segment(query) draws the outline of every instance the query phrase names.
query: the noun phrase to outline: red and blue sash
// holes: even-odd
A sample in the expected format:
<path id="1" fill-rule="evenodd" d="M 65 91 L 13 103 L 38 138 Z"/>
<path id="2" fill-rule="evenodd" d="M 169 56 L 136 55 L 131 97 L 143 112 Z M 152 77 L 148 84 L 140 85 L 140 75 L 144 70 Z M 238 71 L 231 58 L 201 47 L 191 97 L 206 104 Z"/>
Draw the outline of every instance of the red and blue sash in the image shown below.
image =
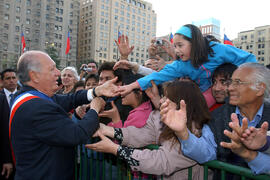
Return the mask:
<path id="1" fill-rule="evenodd" d="M 25 92 L 16 97 L 12 103 L 11 101 L 11 106 L 9 124 L 9 137 L 11 149 L 13 161 L 15 165 L 15 162 L 16 164 L 15 157 L 11 141 L 11 127 L 13 118 L 18 108 L 24 103 L 32 99 L 36 98 L 40 98 L 45 99 L 50 101 L 54 101 L 51 98 L 44 94 L 38 91 L 29 91 Z"/>

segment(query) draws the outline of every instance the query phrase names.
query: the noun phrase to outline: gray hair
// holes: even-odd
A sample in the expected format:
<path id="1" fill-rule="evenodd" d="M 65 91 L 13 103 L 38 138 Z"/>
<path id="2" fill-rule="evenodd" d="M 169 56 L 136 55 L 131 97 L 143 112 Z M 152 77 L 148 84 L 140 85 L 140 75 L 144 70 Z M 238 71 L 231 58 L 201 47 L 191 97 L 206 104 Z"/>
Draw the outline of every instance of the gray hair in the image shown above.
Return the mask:
<path id="1" fill-rule="evenodd" d="M 80 78 L 77 71 L 75 67 L 71 66 L 69 66 L 65 68 L 61 71 L 61 76 L 66 70 L 70 70 L 73 74 L 76 80 L 79 81 Z"/>
<path id="2" fill-rule="evenodd" d="M 32 71 L 40 72 L 41 70 L 41 65 L 39 60 L 40 56 L 39 58 L 40 53 L 44 54 L 46 54 L 40 51 L 28 51 L 21 55 L 18 61 L 17 68 L 17 74 L 19 81 L 23 84 L 30 81 L 30 79 L 29 72 Z"/>
<path id="3" fill-rule="evenodd" d="M 269 101 L 270 99 L 270 71 L 268 68 L 261 64 L 257 63 L 244 63 L 239 66 L 239 68 L 250 68 L 254 70 L 251 74 L 248 75 L 250 78 L 252 82 L 254 82 L 251 88 L 255 90 L 258 90 L 259 86 L 257 86 L 261 83 L 265 84 L 266 87 L 264 93 L 264 101 Z"/>

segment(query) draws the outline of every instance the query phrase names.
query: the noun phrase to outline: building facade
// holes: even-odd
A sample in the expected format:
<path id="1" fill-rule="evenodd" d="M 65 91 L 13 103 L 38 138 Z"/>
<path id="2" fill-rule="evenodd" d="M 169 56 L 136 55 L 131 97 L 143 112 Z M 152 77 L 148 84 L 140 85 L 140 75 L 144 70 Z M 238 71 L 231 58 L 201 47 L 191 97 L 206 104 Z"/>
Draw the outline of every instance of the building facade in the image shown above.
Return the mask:
<path id="1" fill-rule="evenodd" d="M 143 64 L 146 59 L 148 59 L 148 47 L 152 38 L 156 36 L 156 14 L 152 8 L 152 4 L 141 0 L 83 0 L 81 3 L 79 31 L 78 54 L 77 60 L 81 63 L 90 59 L 94 59 L 96 62 L 101 63 L 107 61 L 116 61 L 120 56 L 115 42 L 114 41 L 118 39 L 118 34 L 126 34 L 129 38 L 129 44 L 135 46 L 135 47 L 129 58 L 130 61 L 137 62 Z"/>
<path id="2" fill-rule="evenodd" d="M 15 67 L 19 56 L 22 54 L 21 36 L 22 32 L 24 35 L 26 46 L 25 50 L 40 50 L 44 51 L 49 48 L 55 48 L 60 61 L 58 66 L 62 68 L 68 65 L 76 65 L 77 47 L 77 36 L 78 32 L 79 10 L 80 4 L 79 0 L 5 0 L 0 0 L 0 32 L 1 33 L 0 40 L 0 70 L 9 67 Z M 67 42 L 68 31 L 70 31 L 70 41 L 71 47 L 68 55 L 65 54 L 65 50 Z"/>
<path id="3" fill-rule="evenodd" d="M 245 31 L 238 33 L 238 37 L 237 38 L 233 40 L 234 45 L 239 48 L 254 54 L 256 56 L 259 63 L 266 65 L 270 64 L 270 24 L 269 25 L 257 27 L 253 30 Z"/>
<path id="4" fill-rule="evenodd" d="M 210 18 L 208 19 L 197 21 L 193 21 L 192 24 L 197 26 L 201 31 L 204 36 L 209 35 L 211 35 L 215 37 L 216 39 L 221 40 L 220 33 L 220 21 L 214 18 Z"/>

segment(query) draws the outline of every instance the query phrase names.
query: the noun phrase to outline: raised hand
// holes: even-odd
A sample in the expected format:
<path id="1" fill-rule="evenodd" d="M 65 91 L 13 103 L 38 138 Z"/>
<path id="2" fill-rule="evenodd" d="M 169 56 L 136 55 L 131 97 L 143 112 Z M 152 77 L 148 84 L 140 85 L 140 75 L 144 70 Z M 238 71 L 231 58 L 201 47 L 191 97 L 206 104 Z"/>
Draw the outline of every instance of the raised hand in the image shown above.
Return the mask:
<path id="1" fill-rule="evenodd" d="M 242 135 L 241 140 L 244 145 L 248 148 L 252 150 L 257 150 L 261 148 L 266 144 L 267 140 L 268 123 L 266 122 L 264 122 L 261 126 L 261 128 L 249 127 L 251 128 L 246 129 Z"/>
<path id="2" fill-rule="evenodd" d="M 101 139 L 102 140 L 94 144 L 89 144 L 85 145 L 86 147 L 95 151 L 107 153 L 111 153 L 115 155 L 117 155 L 117 150 L 119 146 L 120 145 L 116 144 L 110 140 L 110 139 L 105 136 L 104 136 L 98 129 L 97 134 Z"/>
<path id="3" fill-rule="evenodd" d="M 152 87 L 149 87 L 149 88 L 145 90 L 145 92 L 149 98 L 150 98 L 156 109 L 159 109 L 160 105 L 160 97 L 157 85 L 155 84 L 153 80 L 151 80 Z"/>
<path id="4" fill-rule="evenodd" d="M 103 96 L 101 95 L 108 97 L 114 97 L 119 95 L 120 94 L 119 91 L 119 87 L 115 84 L 117 81 L 117 77 L 115 77 L 115 78 L 105 82 L 105 83 L 100 86 L 98 86 L 95 88 L 95 92 L 97 96 Z"/>
<path id="5" fill-rule="evenodd" d="M 154 44 L 156 40 L 155 39 L 155 38 L 151 40 L 151 43 L 149 47 L 148 48 L 148 53 L 150 58 L 152 58 L 156 56 L 157 54 L 157 50 L 158 50 L 157 46 L 154 45 L 156 44 Z"/>
<path id="6" fill-rule="evenodd" d="M 134 72 L 137 73 L 138 69 L 139 69 L 139 65 L 138 64 L 134 62 L 130 62 L 126 60 L 121 60 L 117 62 L 116 62 L 113 68 L 115 70 L 119 68 L 124 69 L 130 69 Z"/>
<path id="7" fill-rule="evenodd" d="M 114 105 L 114 101 L 111 102 L 112 108 L 112 109 L 100 112 L 99 115 L 99 117 L 106 117 L 111 118 L 113 123 L 117 123 L 117 122 L 121 121 L 119 112 L 115 104 Z"/>
<path id="8" fill-rule="evenodd" d="M 163 40 L 164 43 L 165 41 L 164 45 L 161 46 L 161 48 L 165 50 L 169 56 L 173 58 L 175 60 L 176 59 L 176 55 L 174 45 L 172 43 L 165 39 L 161 39 Z"/>
<path id="9" fill-rule="evenodd" d="M 90 104 L 90 108 L 93 109 L 98 113 L 103 109 L 104 109 L 105 103 L 105 102 L 101 97 L 97 97 L 93 99 Z"/>
<path id="10" fill-rule="evenodd" d="M 118 47 L 119 51 L 121 55 L 121 60 L 123 59 L 127 59 L 129 54 L 133 51 L 134 47 L 135 46 L 131 46 L 130 48 L 129 43 L 129 41 L 128 36 L 124 36 L 123 33 L 120 38 L 120 42 L 119 44 L 117 40 L 115 40 L 115 42 Z"/>
<path id="11" fill-rule="evenodd" d="M 160 114 L 161 114 L 161 119 L 168 127 L 174 131 L 177 136 L 183 140 L 189 139 L 188 138 L 188 131 L 187 126 L 186 105 L 184 100 L 181 100 L 180 103 L 180 109 L 178 110 L 176 110 L 176 105 L 172 105 L 171 103 L 172 103 L 168 98 L 163 104 L 162 102 Z"/>
<path id="12" fill-rule="evenodd" d="M 242 124 L 242 126 L 239 126 L 239 121 L 236 114 L 234 113 L 233 112 L 231 116 L 232 122 L 229 123 L 229 125 L 232 129 L 233 131 L 231 132 L 227 130 L 224 130 L 224 134 L 231 139 L 231 142 L 221 142 L 220 145 L 225 148 L 231 149 L 231 151 L 250 162 L 252 160 L 257 156 L 257 152 L 249 150 L 243 145 L 240 138 L 241 138 L 240 134 L 246 129 L 247 129 L 247 119 L 243 119 Z"/>

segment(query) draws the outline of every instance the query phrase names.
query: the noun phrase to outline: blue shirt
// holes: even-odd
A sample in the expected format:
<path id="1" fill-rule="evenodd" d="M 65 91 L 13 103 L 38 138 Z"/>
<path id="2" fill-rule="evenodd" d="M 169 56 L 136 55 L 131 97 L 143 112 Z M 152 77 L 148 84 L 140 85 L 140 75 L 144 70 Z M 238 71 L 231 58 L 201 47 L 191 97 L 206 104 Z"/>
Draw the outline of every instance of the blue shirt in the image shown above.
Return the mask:
<path id="1" fill-rule="evenodd" d="M 202 92 L 203 92 L 210 88 L 211 84 L 211 76 L 213 72 L 216 68 L 222 64 L 226 63 L 230 63 L 234 64 L 238 66 L 244 63 L 249 62 L 257 62 L 254 55 L 242 50 L 230 45 L 225 45 L 220 43 L 214 42 L 210 42 L 209 44 L 212 48 L 214 52 L 213 56 L 208 55 L 208 61 L 203 64 L 198 68 L 196 68 L 192 65 L 190 60 L 186 61 L 182 61 L 181 59 L 177 60 L 170 64 L 167 64 L 162 70 L 158 72 L 154 72 L 142 78 L 137 81 L 139 84 L 141 89 L 144 90 L 151 86 L 151 80 L 153 80 L 157 85 L 177 78 L 182 77 L 188 76 L 198 84 Z"/>
<path id="2" fill-rule="evenodd" d="M 257 125 L 260 121 L 261 120 L 264 106 L 264 105 L 263 103 L 255 116 L 254 116 L 253 120 L 248 122 L 248 127 L 252 126 L 254 127 L 258 126 Z M 240 125 L 242 125 L 242 121 L 244 117 L 245 116 L 242 116 L 238 107 L 236 107 L 236 109 L 235 113 L 237 114 L 239 121 Z"/>
<path id="3" fill-rule="evenodd" d="M 181 149 L 184 155 L 185 155 L 190 158 L 195 160 L 201 164 L 209 161 L 214 160 L 217 158 L 216 151 L 217 145 L 214 138 L 214 135 L 208 125 L 204 124 L 202 131 L 202 136 L 199 138 L 197 137 L 189 131 L 189 138 L 186 140 L 182 140 L 178 138 L 181 144 Z M 255 174 L 268 173 L 270 172 L 270 156 L 266 154 L 259 152 L 256 158 L 249 162 L 247 162 L 248 165 Z M 249 126 L 255 126 L 260 122 L 262 115 L 264 105 L 262 105 L 256 114 L 253 120 L 249 122 Z M 238 108 L 238 112 L 236 108 L 236 114 L 240 112 Z M 242 119 L 241 118 L 241 122 L 240 125 L 242 123 Z"/>

